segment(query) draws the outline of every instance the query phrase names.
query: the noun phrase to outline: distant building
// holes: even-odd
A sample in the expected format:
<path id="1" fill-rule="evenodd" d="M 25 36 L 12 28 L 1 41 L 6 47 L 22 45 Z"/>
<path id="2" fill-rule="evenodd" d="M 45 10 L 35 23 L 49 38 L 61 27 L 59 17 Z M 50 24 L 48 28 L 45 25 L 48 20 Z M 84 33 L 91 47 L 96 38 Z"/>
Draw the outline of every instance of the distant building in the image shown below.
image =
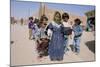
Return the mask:
<path id="1" fill-rule="evenodd" d="M 48 17 L 49 21 L 49 22 L 53 20 L 53 18 L 55 11 L 58 11 L 62 14 L 64 12 L 61 8 L 61 10 L 48 8 L 48 6 L 44 3 L 40 3 L 39 13 L 36 14 L 36 16 L 37 14 L 40 19 L 41 15 L 46 15 Z M 86 19 L 87 21 L 86 16 L 82 16 L 74 15 L 70 13 L 69 14 L 70 17 L 69 22 L 74 22 L 74 19 L 78 18 L 82 21 L 82 25 L 85 26 L 86 26 Z M 38 14 L 39 14 L 40 15 L 38 15 Z"/>

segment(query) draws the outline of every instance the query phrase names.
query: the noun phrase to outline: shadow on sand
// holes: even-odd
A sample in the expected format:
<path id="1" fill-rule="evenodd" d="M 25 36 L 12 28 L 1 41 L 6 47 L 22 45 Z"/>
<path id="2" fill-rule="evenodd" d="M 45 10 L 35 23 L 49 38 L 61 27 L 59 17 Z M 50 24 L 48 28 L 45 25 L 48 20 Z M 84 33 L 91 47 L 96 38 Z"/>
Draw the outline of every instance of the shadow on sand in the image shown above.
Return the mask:
<path id="1" fill-rule="evenodd" d="M 89 41 L 85 43 L 86 45 L 89 49 L 91 51 L 95 54 L 95 40 L 91 40 L 93 41 Z"/>

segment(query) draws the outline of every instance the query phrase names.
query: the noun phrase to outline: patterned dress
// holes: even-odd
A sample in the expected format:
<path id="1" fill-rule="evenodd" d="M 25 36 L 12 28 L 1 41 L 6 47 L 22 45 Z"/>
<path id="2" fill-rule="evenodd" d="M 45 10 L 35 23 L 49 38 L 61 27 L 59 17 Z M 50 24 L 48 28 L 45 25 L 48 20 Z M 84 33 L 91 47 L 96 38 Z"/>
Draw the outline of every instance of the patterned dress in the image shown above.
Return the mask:
<path id="1" fill-rule="evenodd" d="M 45 31 L 45 28 L 39 28 L 37 34 L 38 38 L 37 36 L 37 50 L 39 54 L 39 57 L 43 58 L 41 57 L 46 56 L 48 55 L 48 46 L 49 40 L 46 34 L 45 33 L 46 29 Z"/>
<path id="2" fill-rule="evenodd" d="M 64 36 L 62 31 L 63 27 L 63 25 L 62 24 L 58 24 L 53 21 L 53 22 L 49 24 L 47 28 L 51 30 L 52 30 L 53 34 L 52 32 L 52 36 L 48 47 L 48 52 L 51 60 L 63 60 L 64 52 Z"/>

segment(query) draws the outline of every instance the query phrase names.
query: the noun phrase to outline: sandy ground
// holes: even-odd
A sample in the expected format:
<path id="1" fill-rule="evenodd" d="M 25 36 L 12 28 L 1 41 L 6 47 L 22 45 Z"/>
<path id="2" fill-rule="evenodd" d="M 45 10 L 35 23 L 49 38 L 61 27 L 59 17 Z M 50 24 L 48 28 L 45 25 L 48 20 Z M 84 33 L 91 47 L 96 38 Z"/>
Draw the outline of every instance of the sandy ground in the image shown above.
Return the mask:
<path id="1" fill-rule="evenodd" d="M 64 56 L 64 60 L 62 61 L 50 61 L 49 56 L 45 57 L 41 58 L 43 59 L 38 59 L 37 57 L 38 55 L 36 49 L 36 45 L 34 40 L 29 40 L 28 37 L 28 29 L 27 25 L 20 26 L 22 25 L 18 24 L 14 24 L 16 25 L 11 25 L 11 41 L 15 41 L 13 42 L 15 43 L 11 44 L 11 66 L 22 65 L 28 65 L 41 64 L 56 63 L 61 63 L 66 62 L 66 63 L 70 62 L 74 62 L 87 61 L 94 61 L 95 59 L 95 53 L 93 53 L 85 43 L 89 41 L 93 41 L 94 39 L 93 33 L 89 32 L 83 32 L 83 35 L 81 41 L 80 47 L 81 51 L 80 49 L 80 53 L 81 54 L 77 55 L 71 51 L 70 45 L 69 48 L 68 46 L 69 50 Z M 90 43 L 89 45 L 91 45 Z M 92 48 L 94 48 L 93 46 Z"/>

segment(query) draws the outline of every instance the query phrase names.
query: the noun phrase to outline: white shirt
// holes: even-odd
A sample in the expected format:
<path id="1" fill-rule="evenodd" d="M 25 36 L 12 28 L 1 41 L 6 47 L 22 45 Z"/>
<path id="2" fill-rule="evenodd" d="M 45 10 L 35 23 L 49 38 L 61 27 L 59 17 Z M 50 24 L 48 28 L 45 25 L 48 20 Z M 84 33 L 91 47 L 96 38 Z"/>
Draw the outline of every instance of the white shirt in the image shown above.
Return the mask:
<path id="1" fill-rule="evenodd" d="M 56 27 L 58 28 L 62 25 L 60 24 L 55 23 L 57 22 L 52 21 L 51 24 Z M 51 29 L 48 29 L 47 33 L 50 38 L 51 39 L 53 32 Z"/>
<path id="2" fill-rule="evenodd" d="M 67 22 L 63 22 L 64 27 L 68 27 L 72 28 L 72 26 Z"/>

